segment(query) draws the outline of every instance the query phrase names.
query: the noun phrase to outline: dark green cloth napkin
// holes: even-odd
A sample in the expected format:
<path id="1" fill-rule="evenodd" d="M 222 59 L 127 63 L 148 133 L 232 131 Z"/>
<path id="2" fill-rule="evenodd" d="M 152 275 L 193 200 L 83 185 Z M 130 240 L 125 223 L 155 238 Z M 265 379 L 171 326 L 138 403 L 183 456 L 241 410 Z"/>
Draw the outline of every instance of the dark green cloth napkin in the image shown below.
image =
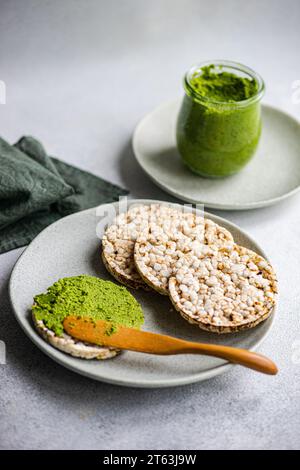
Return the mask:
<path id="1" fill-rule="evenodd" d="M 40 142 L 32 137 L 23 137 L 14 145 L 10 145 L 4 140 L 0 138 L 0 253 L 28 244 L 41 230 L 53 222 L 66 215 L 105 203 L 116 201 L 120 196 L 128 194 L 128 192 L 96 176 L 67 164 L 55 158 L 48 156 Z"/>

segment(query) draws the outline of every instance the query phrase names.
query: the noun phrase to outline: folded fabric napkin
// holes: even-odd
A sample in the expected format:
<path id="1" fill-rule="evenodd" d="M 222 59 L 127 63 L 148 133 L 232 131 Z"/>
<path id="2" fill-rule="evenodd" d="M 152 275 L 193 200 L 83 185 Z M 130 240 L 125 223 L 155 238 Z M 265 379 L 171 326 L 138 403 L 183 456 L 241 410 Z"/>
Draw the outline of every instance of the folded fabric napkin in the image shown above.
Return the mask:
<path id="1" fill-rule="evenodd" d="M 128 194 L 127 191 L 96 176 L 67 164 L 55 158 L 48 156 L 40 142 L 32 137 L 23 137 L 14 145 L 10 145 L 4 140 L 0 138 L 0 253 L 28 244 L 41 230 L 53 222 L 66 215 L 105 203 L 116 201 L 120 196 Z"/>

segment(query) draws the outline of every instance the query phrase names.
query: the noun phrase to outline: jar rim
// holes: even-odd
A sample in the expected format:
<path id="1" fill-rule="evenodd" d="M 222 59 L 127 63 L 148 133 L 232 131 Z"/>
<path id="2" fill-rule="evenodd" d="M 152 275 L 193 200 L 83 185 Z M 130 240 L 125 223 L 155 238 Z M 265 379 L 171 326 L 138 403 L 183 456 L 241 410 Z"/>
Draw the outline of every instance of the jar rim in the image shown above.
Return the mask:
<path id="1" fill-rule="evenodd" d="M 251 68 L 238 62 L 225 60 L 211 60 L 209 61 L 204 61 L 194 65 L 187 71 L 184 77 L 184 87 L 187 92 L 199 102 L 219 106 L 230 108 L 241 108 L 246 107 L 260 100 L 265 92 L 265 83 L 261 76 Z M 219 67 L 229 68 L 238 72 L 241 72 L 247 75 L 257 83 L 258 89 L 254 95 L 244 100 L 231 102 L 225 101 L 217 101 L 201 95 L 195 90 L 190 81 L 192 76 L 203 67 L 213 65 Z"/>

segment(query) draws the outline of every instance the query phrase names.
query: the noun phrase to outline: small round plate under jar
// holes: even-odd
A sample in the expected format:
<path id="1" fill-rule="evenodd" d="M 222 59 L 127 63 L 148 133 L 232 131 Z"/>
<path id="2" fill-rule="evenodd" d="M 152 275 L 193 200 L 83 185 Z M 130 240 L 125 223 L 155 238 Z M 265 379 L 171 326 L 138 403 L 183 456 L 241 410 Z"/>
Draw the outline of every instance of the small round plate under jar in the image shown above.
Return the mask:
<path id="1" fill-rule="evenodd" d="M 262 207 L 274 204 L 296 193 L 300 188 L 300 123 L 291 116 L 276 108 L 262 104 L 262 136 L 256 153 L 247 166 L 239 173 L 228 177 L 216 179 L 204 178 L 193 173 L 184 165 L 176 148 L 176 138 L 175 134 L 176 122 L 182 99 L 178 99 L 162 105 L 144 117 L 136 128 L 133 137 L 133 148 L 137 161 L 149 177 L 160 187 L 177 198 L 190 203 L 201 203 L 210 208 L 228 210 L 242 210 Z"/>

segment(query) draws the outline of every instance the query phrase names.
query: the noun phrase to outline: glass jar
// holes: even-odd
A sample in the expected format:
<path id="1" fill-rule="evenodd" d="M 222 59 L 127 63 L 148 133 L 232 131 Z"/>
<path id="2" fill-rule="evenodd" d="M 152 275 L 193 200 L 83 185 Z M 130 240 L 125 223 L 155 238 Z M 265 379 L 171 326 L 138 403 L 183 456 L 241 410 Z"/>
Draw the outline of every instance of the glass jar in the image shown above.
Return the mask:
<path id="1" fill-rule="evenodd" d="M 184 85 L 185 93 L 177 121 L 177 145 L 183 161 L 193 172 L 206 177 L 223 177 L 237 173 L 246 165 L 254 154 L 260 138 L 261 130 L 261 108 L 260 101 L 264 93 L 264 83 L 261 77 L 251 69 L 238 63 L 226 61 L 202 62 L 191 68 L 184 77 Z M 213 101 L 207 97 L 200 95 L 191 83 L 191 79 L 197 74 L 201 74 L 201 68 L 213 64 L 217 72 L 228 72 L 238 76 L 256 81 L 256 91 L 254 95 L 242 101 Z"/>

